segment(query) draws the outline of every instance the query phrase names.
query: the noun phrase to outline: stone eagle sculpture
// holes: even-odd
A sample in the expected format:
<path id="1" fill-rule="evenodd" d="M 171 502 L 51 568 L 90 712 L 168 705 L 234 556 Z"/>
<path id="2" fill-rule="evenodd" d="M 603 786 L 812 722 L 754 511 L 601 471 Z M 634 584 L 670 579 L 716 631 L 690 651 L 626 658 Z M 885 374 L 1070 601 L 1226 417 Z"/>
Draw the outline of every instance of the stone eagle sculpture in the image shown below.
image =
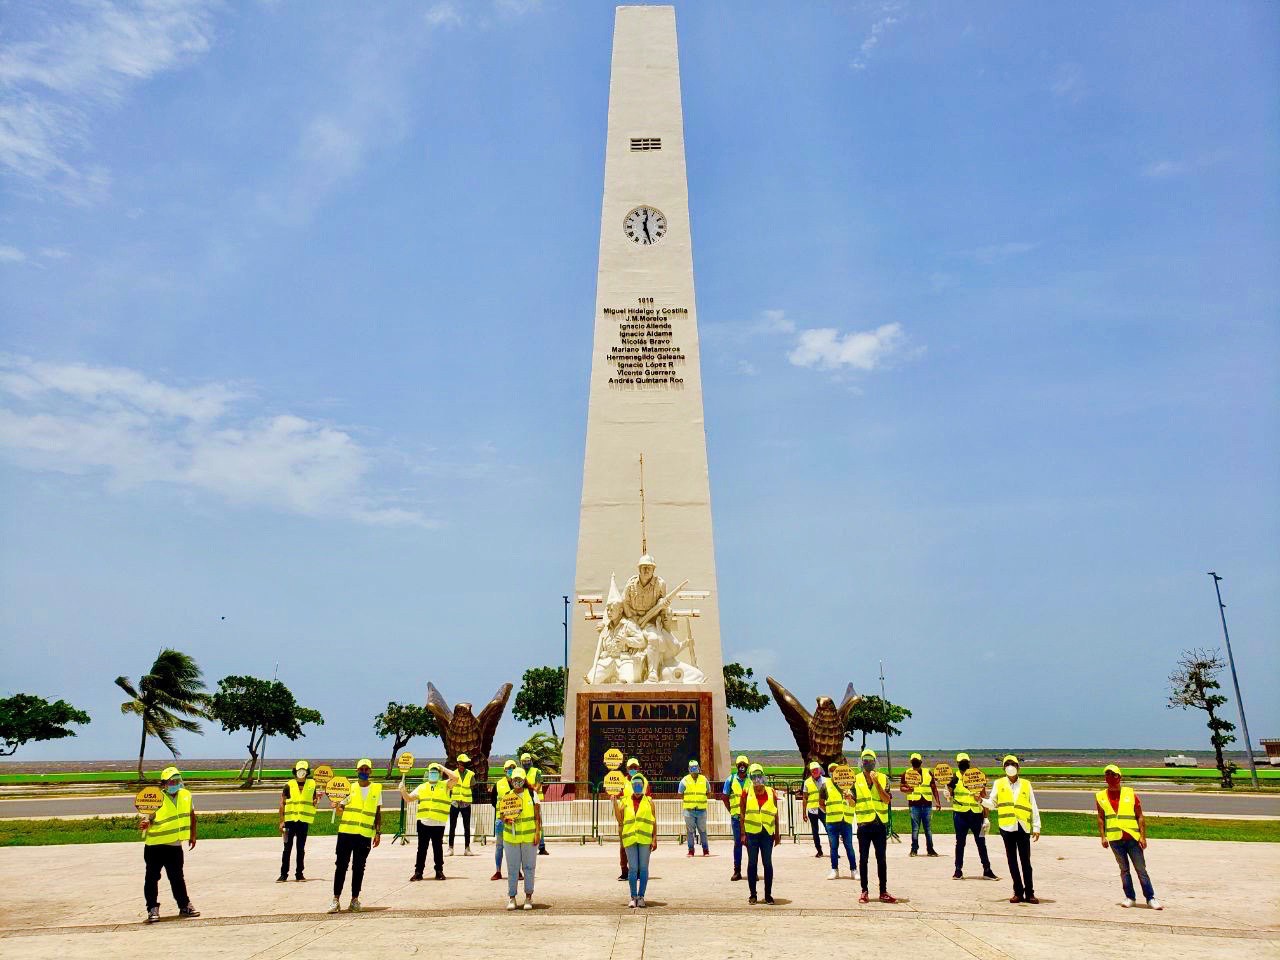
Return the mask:
<path id="1" fill-rule="evenodd" d="M 825 768 L 842 756 L 846 723 L 851 710 L 863 698 L 856 694 L 852 682 L 848 685 L 843 701 L 837 709 L 831 697 L 818 696 L 815 712 L 811 715 L 790 692 L 772 677 L 766 677 L 766 681 L 790 727 L 804 763 L 817 759 Z"/>
<path id="2" fill-rule="evenodd" d="M 488 782 L 489 759 L 493 738 L 513 688 L 511 683 L 503 684 L 492 699 L 482 710 L 478 718 L 472 713 L 472 703 L 459 701 L 452 710 L 437 688 L 429 681 L 426 708 L 438 723 L 449 766 L 454 765 L 459 754 L 467 754 L 470 759 L 470 769 L 474 771 L 477 785 Z"/>

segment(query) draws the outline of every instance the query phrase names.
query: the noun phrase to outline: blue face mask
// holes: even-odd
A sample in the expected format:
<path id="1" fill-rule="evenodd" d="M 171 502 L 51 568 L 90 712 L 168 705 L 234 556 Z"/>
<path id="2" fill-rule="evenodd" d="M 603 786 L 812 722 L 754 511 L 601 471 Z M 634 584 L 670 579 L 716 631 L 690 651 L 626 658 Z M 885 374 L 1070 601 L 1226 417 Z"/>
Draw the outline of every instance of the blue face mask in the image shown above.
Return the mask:
<path id="1" fill-rule="evenodd" d="M 175 796 L 181 788 L 181 783 L 176 784 L 170 784 L 165 786 L 166 793 L 171 796 Z"/>
<path id="2" fill-rule="evenodd" d="M 757 786 L 763 785 L 764 781 L 763 775 L 757 774 L 751 777 L 752 782 Z"/>
<path id="3" fill-rule="evenodd" d="M 694 765 L 689 768 L 691 774 L 696 775 L 699 773 L 699 767 L 696 765 Z"/>
<path id="4" fill-rule="evenodd" d="M 644 780 L 637 778 L 632 781 L 633 792 L 638 793 L 643 793 L 644 789 Z"/>
<path id="5" fill-rule="evenodd" d="M 428 778 L 430 782 L 435 783 L 439 781 L 440 777 L 439 773 L 436 771 L 432 771 L 428 773 Z"/>
<path id="6" fill-rule="evenodd" d="M 361 781 L 367 781 L 370 776 L 370 771 L 362 769 L 358 771 L 358 779 Z"/>

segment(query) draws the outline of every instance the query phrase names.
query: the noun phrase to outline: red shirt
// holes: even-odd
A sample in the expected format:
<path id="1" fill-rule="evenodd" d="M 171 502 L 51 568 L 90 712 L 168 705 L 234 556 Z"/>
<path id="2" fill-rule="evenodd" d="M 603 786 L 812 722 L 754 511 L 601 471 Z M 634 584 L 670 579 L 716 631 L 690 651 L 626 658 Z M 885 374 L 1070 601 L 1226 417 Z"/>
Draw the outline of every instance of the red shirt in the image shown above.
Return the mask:
<path id="1" fill-rule="evenodd" d="M 768 788 L 763 786 L 756 786 L 754 788 L 757 801 L 760 806 L 763 807 L 768 797 Z M 740 816 L 745 823 L 747 805 L 747 791 L 744 790 L 740 795 Z"/>

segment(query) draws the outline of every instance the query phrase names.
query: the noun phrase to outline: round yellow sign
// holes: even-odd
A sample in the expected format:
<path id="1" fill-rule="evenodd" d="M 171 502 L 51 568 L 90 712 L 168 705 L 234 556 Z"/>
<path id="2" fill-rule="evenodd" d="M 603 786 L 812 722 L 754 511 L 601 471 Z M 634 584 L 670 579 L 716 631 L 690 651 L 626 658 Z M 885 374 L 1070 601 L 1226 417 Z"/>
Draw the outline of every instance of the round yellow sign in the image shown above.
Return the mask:
<path id="1" fill-rule="evenodd" d="M 344 803 L 350 792 L 351 786 L 349 779 L 343 776 L 332 776 L 325 787 L 325 792 L 332 802 L 339 803 Z"/>
<path id="2" fill-rule="evenodd" d="M 837 786 L 843 792 L 849 792 L 853 788 L 855 777 L 853 769 L 846 765 L 834 765 L 830 767 L 830 776 Z"/>
<path id="3" fill-rule="evenodd" d="M 498 817 L 504 820 L 517 818 L 522 812 L 524 803 L 524 795 L 513 792 L 505 794 L 499 802 L 497 808 Z"/>
<path id="4" fill-rule="evenodd" d="M 134 803 L 136 808 L 140 813 L 149 814 L 159 810 L 163 802 L 163 792 L 159 787 L 151 786 L 142 789 L 136 794 Z"/>
<path id="5" fill-rule="evenodd" d="M 975 794 L 981 791 L 984 787 L 987 781 L 986 775 L 982 770 L 972 767 L 964 773 L 963 780 L 965 787 Z"/>
<path id="6" fill-rule="evenodd" d="M 606 751 L 603 757 L 604 762 L 607 768 L 611 771 L 617 771 L 622 764 L 624 759 L 622 751 L 616 748 L 613 748 Z"/>
<path id="7" fill-rule="evenodd" d="M 413 768 L 415 760 L 413 753 L 404 752 L 399 755 L 397 759 L 397 766 L 403 774 L 408 774 Z"/>
<path id="8" fill-rule="evenodd" d="M 949 783 L 953 773 L 952 767 L 947 762 L 940 762 L 934 766 L 933 771 L 935 779 L 945 786 Z"/>
<path id="9" fill-rule="evenodd" d="M 921 772 L 909 767 L 903 774 L 902 777 L 904 783 L 909 789 L 913 789 L 920 785 L 923 779 Z"/>
<path id="10" fill-rule="evenodd" d="M 624 774 L 617 770 L 613 770 L 604 777 L 603 784 L 606 790 L 611 797 L 616 797 L 622 793 L 626 786 L 628 781 Z"/>
<path id="11" fill-rule="evenodd" d="M 327 764 L 320 764 L 314 768 L 312 775 L 319 789 L 323 792 L 326 785 L 333 776 L 333 770 L 331 766 Z"/>

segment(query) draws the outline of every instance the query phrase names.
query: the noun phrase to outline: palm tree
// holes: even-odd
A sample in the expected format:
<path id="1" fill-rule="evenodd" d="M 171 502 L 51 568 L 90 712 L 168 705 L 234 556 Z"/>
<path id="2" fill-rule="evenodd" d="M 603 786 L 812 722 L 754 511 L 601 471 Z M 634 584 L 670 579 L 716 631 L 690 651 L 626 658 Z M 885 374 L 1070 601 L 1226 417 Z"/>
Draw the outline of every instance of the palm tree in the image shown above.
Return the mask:
<path id="1" fill-rule="evenodd" d="M 202 734 L 201 725 L 190 717 L 206 717 L 208 695 L 204 691 L 202 672 L 192 657 L 177 650 L 166 648 L 159 653 L 148 674 L 141 677 L 136 686 L 125 676 L 116 677 L 115 684 L 132 699 L 121 704 L 122 713 L 139 715 L 143 721 L 138 766 L 138 780 L 143 780 L 143 760 L 147 738 L 151 736 L 160 740 L 176 759 L 180 754 L 173 740 L 176 731 Z"/>

